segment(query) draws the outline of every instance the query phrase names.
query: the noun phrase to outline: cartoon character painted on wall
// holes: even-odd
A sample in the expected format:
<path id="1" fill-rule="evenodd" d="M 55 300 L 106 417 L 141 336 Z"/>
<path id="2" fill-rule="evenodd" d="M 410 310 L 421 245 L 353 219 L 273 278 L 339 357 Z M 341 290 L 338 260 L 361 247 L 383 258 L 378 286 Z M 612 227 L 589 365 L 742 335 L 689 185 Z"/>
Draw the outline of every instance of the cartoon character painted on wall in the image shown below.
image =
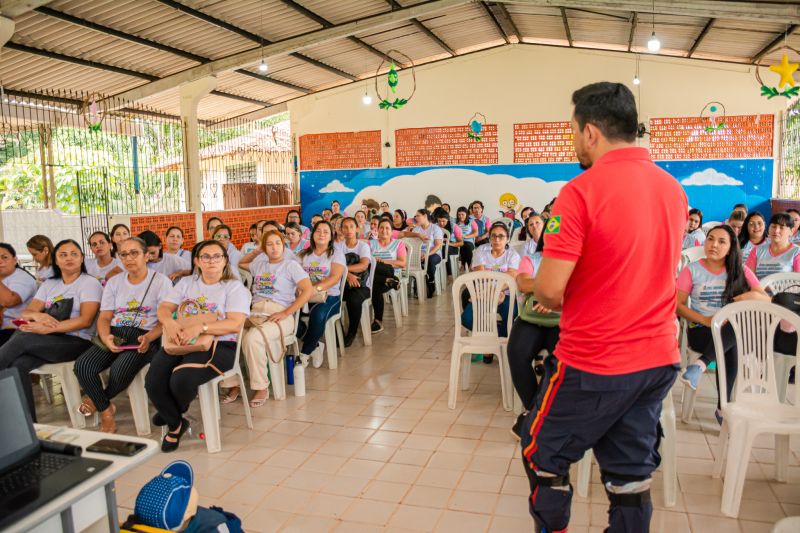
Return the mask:
<path id="1" fill-rule="evenodd" d="M 501 194 L 498 201 L 501 208 L 501 212 L 506 218 L 515 219 L 517 210 L 520 208 L 519 201 L 513 193 L 508 192 Z"/>
<path id="2" fill-rule="evenodd" d="M 436 208 L 442 206 L 442 200 L 436 195 L 431 194 L 426 197 L 425 202 L 425 208 L 427 211 L 432 213 Z"/>

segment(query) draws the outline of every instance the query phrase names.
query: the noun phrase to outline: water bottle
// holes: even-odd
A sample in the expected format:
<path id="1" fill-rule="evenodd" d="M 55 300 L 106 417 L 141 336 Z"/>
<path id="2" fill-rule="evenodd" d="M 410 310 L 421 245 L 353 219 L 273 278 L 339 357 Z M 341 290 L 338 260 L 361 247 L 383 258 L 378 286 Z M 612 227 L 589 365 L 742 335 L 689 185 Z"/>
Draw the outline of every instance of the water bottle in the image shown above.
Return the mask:
<path id="1" fill-rule="evenodd" d="M 304 367 L 298 364 L 294 366 L 293 372 L 294 384 L 294 388 L 295 396 L 301 397 L 306 395 L 305 386 L 305 382 Z"/>
<path id="2" fill-rule="evenodd" d="M 294 385 L 294 373 L 293 371 L 295 367 L 295 359 L 293 355 L 287 355 L 285 358 L 286 364 L 287 378 L 287 385 Z"/>

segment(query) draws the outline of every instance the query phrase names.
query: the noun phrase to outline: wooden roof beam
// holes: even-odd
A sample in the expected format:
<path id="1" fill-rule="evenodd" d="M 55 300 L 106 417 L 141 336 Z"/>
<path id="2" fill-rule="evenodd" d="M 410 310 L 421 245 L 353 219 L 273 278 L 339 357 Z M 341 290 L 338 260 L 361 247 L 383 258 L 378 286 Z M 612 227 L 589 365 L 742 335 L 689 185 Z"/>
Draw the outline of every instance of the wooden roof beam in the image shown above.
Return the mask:
<path id="1" fill-rule="evenodd" d="M 562 7 L 561 6 L 560 11 L 565 31 L 566 36 L 570 47 L 573 47 L 573 42 L 566 12 L 566 8 Z"/>
<path id="2" fill-rule="evenodd" d="M 695 40 L 688 53 L 686 57 L 690 58 L 697 49 L 700 44 L 714 24 L 716 20 L 715 18 L 710 18 L 707 22 L 702 30 Z"/>
<path id="3" fill-rule="evenodd" d="M 763 48 L 756 54 L 751 58 L 750 62 L 754 64 L 758 61 L 771 50 L 781 43 L 784 39 L 796 31 L 799 26 L 798 24 L 793 24 L 786 29 L 785 32 L 780 33 L 776 38 Z"/>

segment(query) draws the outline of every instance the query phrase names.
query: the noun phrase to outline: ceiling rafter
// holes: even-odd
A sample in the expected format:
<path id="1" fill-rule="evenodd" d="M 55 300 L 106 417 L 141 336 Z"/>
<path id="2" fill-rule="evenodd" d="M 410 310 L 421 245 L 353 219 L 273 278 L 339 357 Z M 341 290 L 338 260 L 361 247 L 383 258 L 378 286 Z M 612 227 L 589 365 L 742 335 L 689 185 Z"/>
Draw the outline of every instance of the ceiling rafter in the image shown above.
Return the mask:
<path id="1" fill-rule="evenodd" d="M 74 57 L 9 41 L 3 47 L 13 50 L 38 56 L 69 63 L 124 75 L 150 81 L 155 81 L 160 77 L 146 73 L 86 59 Z M 271 103 L 214 89 L 210 94 L 265 107 L 271 106 Z"/>
<path id="2" fill-rule="evenodd" d="M 418 30 L 427 36 L 437 44 L 441 48 L 452 56 L 458 55 L 454 49 L 453 49 L 432 31 L 428 28 L 417 18 L 413 18 L 409 20 Z M 393 10 L 398 9 L 402 9 L 402 6 L 394 0 L 386 0 Z"/>
<path id="3" fill-rule="evenodd" d="M 36 8 L 49 3 L 54 0 L 0 0 L 0 15 L 11 18 L 17 17 L 26 13 Z"/>
<path id="4" fill-rule="evenodd" d="M 328 20 L 319 15 L 313 11 L 292 0 L 280 0 L 284 5 L 307 17 L 321 25 L 324 29 L 328 29 L 336 26 Z M 357 37 L 352 35 L 347 37 L 348 40 L 356 44 L 364 49 L 388 62 L 392 62 L 398 65 L 406 66 L 406 63 L 397 60 L 375 48 Z"/>
<path id="5" fill-rule="evenodd" d="M 118 30 L 47 7 L 41 7 L 34 10 L 38 13 L 55 18 L 85 28 L 131 42 L 175 55 L 203 64 L 210 63 L 212 59 L 180 49 Z M 234 72 L 246 75 L 286 88 L 306 94 L 312 93 L 311 89 L 276 79 L 272 77 L 253 73 L 244 69 L 238 69 Z"/>
<path id="6" fill-rule="evenodd" d="M 520 33 L 511 15 L 503 3 L 491 2 L 485 4 L 486 6 L 492 14 L 496 21 L 500 26 L 502 31 L 507 38 L 507 42 L 510 41 L 521 42 Z"/>
<path id="7" fill-rule="evenodd" d="M 631 53 L 633 41 L 638 21 L 638 13 L 633 11 L 631 19 L 631 27 L 629 35 L 627 51 Z"/>
<path id="8" fill-rule="evenodd" d="M 695 40 L 688 52 L 686 57 L 691 59 L 691 57 L 697 49 L 712 27 L 715 24 L 716 20 L 715 18 L 710 18 L 705 25 Z"/>
<path id="9" fill-rule="evenodd" d="M 781 32 L 778 36 L 750 59 L 750 62 L 754 64 L 757 62 L 765 55 L 784 40 L 787 37 L 792 34 L 797 30 L 800 25 L 796 24 L 788 26 L 785 32 Z"/>
<path id="10" fill-rule="evenodd" d="M 503 27 L 499 22 L 492 11 L 484 1 L 477 2 L 482 8 L 487 17 L 491 20 L 497 31 L 501 35 L 504 40 L 506 44 L 511 44 L 510 36 L 506 33 Z"/>
<path id="11" fill-rule="evenodd" d="M 565 8 L 561 6 L 560 11 L 562 20 L 569 47 L 573 47 L 573 41 L 571 33 Z"/>
<path id="12" fill-rule="evenodd" d="M 174 9 L 208 23 L 236 34 L 253 42 L 262 46 L 272 44 L 272 41 L 268 40 L 257 34 L 255 34 L 244 29 L 173 0 L 156 0 L 159 2 Z M 360 80 L 357 76 L 300 53 L 295 52 L 289 55 L 307 63 L 341 77 L 354 81 Z"/>

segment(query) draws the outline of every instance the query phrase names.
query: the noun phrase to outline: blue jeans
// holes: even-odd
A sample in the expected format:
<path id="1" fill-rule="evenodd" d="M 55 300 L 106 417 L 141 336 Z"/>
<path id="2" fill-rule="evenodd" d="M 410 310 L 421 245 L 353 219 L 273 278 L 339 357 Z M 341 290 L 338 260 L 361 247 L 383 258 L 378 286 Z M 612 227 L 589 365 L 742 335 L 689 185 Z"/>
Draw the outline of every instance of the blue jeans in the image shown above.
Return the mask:
<path id="1" fill-rule="evenodd" d="M 498 325 L 498 333 L 500 337 L 504 337 L 508 336 L 508 329 L 507 316 L 510 297 L 506 297 L 498 306 L 497 311 L 502 318 Z M 471 302 L 465 306 L 461 316 L 461 322 L 462 326 L 471 331 L 473 323 L 473 308 Z M 516 304 L 513 312 L 515 317 L 517 314 Z"/>
<path id="2" fill-rule="evenodd" d="M 303 338 L 303 344 L 301 349 L 301 353 L 308 355 L 318 346 L 319 340 L 323 337 L 325 329 L 325 324 L 332 315 L 338 313 L 340 308 L 340 295 L 328 296 L 325 302 L 316 304 L 310 305 L 309 319 L 307 327 L 302 321 L 298 328 L 298 337 Z"/>

